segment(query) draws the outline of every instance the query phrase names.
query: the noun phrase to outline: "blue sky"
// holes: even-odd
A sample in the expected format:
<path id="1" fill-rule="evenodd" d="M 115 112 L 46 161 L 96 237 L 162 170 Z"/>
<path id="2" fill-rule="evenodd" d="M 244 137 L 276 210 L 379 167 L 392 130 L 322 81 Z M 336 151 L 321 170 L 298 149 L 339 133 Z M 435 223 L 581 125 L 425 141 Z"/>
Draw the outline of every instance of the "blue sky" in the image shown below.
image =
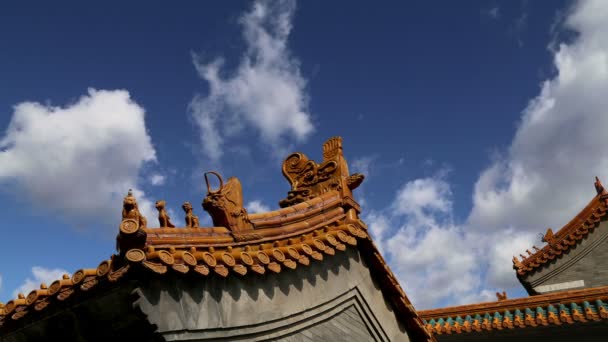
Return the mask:
<path id="1" fill-rule="evenodd" d="M 122 196 L 133 187 L 145 210 L 157 199 L 166 199 L 174 221 L 182 222 L 181 204 L 188 199 L 202 217 L 203 171 L 212 169 L 241 178 L 249 209 L 274 209 L 289 189 L 279 170 L 282 158 L 296 149 L 318 160 L 323 140 L 340 134 L 351 167 L 369 176 L 357 193 L 371 231 L 416 306 L 424 308 L 493 299 L 495 291 L 507 290 L 511 297 L 524 295 L 516 281 L 510 259 L 539 242 L 537 235 L 548 227 L 559 228 L 594 196 L 593 176 L 608 177 L 608 152 L 604 151 L 607 101 L 601 94 L 608 90 L 608 8 L 601 1 L 471 1 L 457 5 L 447 1 L 393 2 L 374 7 L 365 2 L 236 2 L 124 3 L 4 4 L 0 11 L 0 181 L 3 254 L 0 264 L 0 300 L 7 301 L 19 291 L 83 267 L 92 267 L 112 255 Z"/>

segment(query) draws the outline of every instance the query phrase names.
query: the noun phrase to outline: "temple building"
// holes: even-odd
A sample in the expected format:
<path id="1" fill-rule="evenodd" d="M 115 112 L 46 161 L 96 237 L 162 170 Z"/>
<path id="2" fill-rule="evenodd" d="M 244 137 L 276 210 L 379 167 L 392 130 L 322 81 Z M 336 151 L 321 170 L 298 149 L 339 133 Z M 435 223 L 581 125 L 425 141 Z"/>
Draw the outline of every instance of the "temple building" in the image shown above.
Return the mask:
<path id="1" fill-rule="evenodd" d="M 513 257 L 513 264 L 517 277 L 530 296 L 525 298 L 507 299 L 505 294 L 497 293 L 498 301 L 429 310 L 419 311 L 429 332 L 439 341 L 537 341 L 549 338 L 553 341 L 569 341 L 576 339 L 583 341 L 604 341 L 608 336 L 608 265 L 605 258 L 608 254 L 608 193 L 596 177 L 595 186 L 597 193 L 583 210 L 557 232 L 548 229 L 542 240 L 547 244 L 540 248 L 533 246 L 534 252 L 527 250 L 527 256 Z"/>
<path id="2" fill-rule="evenodd" d="M 350 174 L 343 155 L 341 138 L 335 137 L 323 144 L 323 162 L 317 163 L 299 152 L 288 156 L 281 167 L 291 187 L 287 197 L 279 202 L 281 209 L 264 213 L 248 213 L 244 207 L 241 184 L 234 176 L 225 181 L 217 172 L 206 172 L 207 194 L 201 205 L 212 217 L 213 227 L 201 227 L 190 203 L 184 203 L 185 225 L 175 224 L 167 214 L 164 201 L 157 202 L 159 228 L 149 228 L 148 220 L 139 213 L 136 198 L 130 193 L 125 197 L 117 240 L 117 253 L 94 268 L 82 269 L 12 300 L 0 307 L 0 342 L 35 341 L 411 341 L 433 341 L 432 337 L 368 234 L 366 224 L 359 219 L 360 207 L 351 193 L 363 180 L 363 174 Z M 209 183 L 214 176 L 220 185 L 214 190 Z"/>
<path id="3" fill-rule="evenodd" d="M 207 192 L 201 206 L 211 217 L 214 227 L 202 227 L 191 203 L 184 202 L 184 224 L 173 222 L 167 213 L 165 201 L 157 201 L 158 227 L 154 228 L 138 209 L 136 198 L 129 192 L 123 202 L 122 216 L 116 239 L 116 253 L 95 268 L 85 268 L 0 305 L 0 342 L 43 341 L 346 341 L 535 341 L 550 338 L 554 341 L 581 340 L 604 340 L 608 333 L 608 270 L 603 257 L 608 255 L 608 194 L 599 181 L 595 183 L 597 194 L 577 216 L 555 233 L 549 228 L 543 239 L 546 245 L 513 260 L 515 273 L 530 296 L 508 300 L 505 293 L 497 294 L 497 301 L 420 311 L 416 311 L 375 245 L 360 217 L 361 209 L 352 194 L 365 178 L 360 174 L 350 174 L 343 154 L 341 137 L 333 137 L 324 144 L 322 160 L 319 164 L 300 153 L 290 154 L 283 163 L 282 172 L 292 186 L 285 199 L 279 201 L 280 210 L 249 214 L 244 207 L 241 184 L 237 178 L 223 179 L 217 171 L 205 173 Z M 213 177 L 219 185 L 214 189 L 211 184 Z"/>

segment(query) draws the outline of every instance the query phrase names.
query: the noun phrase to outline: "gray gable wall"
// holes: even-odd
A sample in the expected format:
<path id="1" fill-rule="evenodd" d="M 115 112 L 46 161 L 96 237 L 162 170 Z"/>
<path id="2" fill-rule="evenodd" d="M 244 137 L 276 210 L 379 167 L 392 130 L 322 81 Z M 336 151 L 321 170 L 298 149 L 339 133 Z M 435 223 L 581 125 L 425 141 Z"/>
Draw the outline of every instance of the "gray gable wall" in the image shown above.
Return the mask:
<path id="1" fill-rule="evenodd" d="M 140 298 L 135 305 L 147 316 L 149 321 L 158 327 L 158 332 L 168 341 L 384 341 L 409 341 L 407 333 L 384 298 L 377 284 L 372 281 L 369 270 L 356 249 L 348 249 L 320 262 L 312 261 L 309 266 L 300 266 L 295 270 L 284 270 L 278 274 L 235 276 L 224 278 L 216 276 L 187 278 L 168 275 L 159 277 L 142 286 L 138 291 Z"/>

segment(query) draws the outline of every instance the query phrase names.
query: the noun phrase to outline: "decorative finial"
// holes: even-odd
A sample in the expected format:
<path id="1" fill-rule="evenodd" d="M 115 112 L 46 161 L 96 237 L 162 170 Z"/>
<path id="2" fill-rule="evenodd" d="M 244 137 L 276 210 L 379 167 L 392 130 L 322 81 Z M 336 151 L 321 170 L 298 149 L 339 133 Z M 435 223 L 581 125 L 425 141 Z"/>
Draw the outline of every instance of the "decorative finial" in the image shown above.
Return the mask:
<path id="1" fill-rule="evenodd" d="M 600 195 L 607 193 L 604 187 L 598 177 L 596 175 L 594 184 L 597 194 Z"/>
<path id="2" fill-rule="evenodd" d="M 127 197 L 133 197 L 133 194 L 132 189 L 129 189 L 128 192 Z"/>
<path id="3" fill-rule="evenodd" d="M 342 156 L 342 138 L 338 136 L 336 136 L 329 138 L 323 145 L 323 152 L 324 160 L 329 160 L 338 156 Z"/>

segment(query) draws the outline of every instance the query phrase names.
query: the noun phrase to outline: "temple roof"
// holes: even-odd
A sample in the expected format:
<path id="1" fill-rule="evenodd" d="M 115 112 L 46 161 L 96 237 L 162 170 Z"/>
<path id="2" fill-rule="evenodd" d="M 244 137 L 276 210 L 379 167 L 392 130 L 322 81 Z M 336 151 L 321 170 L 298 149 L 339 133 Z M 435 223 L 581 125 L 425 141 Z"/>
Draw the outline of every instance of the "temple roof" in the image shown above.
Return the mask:
<path id="1" fill-rule="evenodd" d="M 595 186 L 598 194 L 589 202 L 585 208 L 568 223 L 555 233 L 549 228 L 542 239 L 547 244 L 540 249 L 534 246 L 535 253 L 528 251 L 529 256 L 520 255 L 522 259 L 515 257 L 513 259 L 513 266 L 518 275 L 524 275 L 538 268 L 559 256 L 568 251 L 598 226 L 603 217 L 605 217 L 608 210 L 608 194 L 597 177 L 596 178 Z"/>
<path id="2" fill-rule="evenodd" d="M 420 311 L 419 315 L 423 319 L 428 330 L 435 334 L 460 334 L 507 329 L 543 327 L 549 325 L 581 324 L 603 320 L 608 320 L 608 286 L 554 293 L 515 299 L 507 299 L 491 302 Z"/>
<path id="3" fill-rule="evenodd" d="M 283 163 L 283 173 L 293 186 L 287 198 L 280 202 L 281 210 L 249 215 L 242 204 L 242 192 L 239 179 L 231 178 L 225 183 L 217 172 L 206 173 L 208 193 L 202 204 L 211 216 L 215 227 L 198 227 L 198 219 L 187 201 L 182 207 L 186 214 L 186 228 L 176 228 L 167 214 L 164 201 L 158 201 L 156 206 L 159 211 L 159 228 L 147 228 L 147 219 L 138 212 L 136 200 L 130 191 L 125 198 L 117 242 L 118 253 L 100 263 L 98 267 L 78 270 L 71 277 L 66 275 L 47 286 L 43 283 L 40 288 L 0 306 L 0 333 L 18 328 L 25 317 L 44 314 L 50 307 L 71 305 L 128 280 L 148 275 L 182 274 L 193 273 L 203 277 L 229 277 L 258 276 L 268 273 L 292 272 L 351 248 L 357 248 L 387 300 L 393 307 L 397 319 L 403 322 L 414 341 L 433 341 L 414 308 L 368 234 L 366 224 L 358 218 L 360 208 L 351 193 L 363 180 L 363 175 L 350 175 L 342 153 L 341 139 L 336 137 L 324 143 L 324 161 L 319 165 L 300 153 L 291 154 Z M 220 184 L 218 190 L 210 189 L 208 175 L 217 176 Z"/>

